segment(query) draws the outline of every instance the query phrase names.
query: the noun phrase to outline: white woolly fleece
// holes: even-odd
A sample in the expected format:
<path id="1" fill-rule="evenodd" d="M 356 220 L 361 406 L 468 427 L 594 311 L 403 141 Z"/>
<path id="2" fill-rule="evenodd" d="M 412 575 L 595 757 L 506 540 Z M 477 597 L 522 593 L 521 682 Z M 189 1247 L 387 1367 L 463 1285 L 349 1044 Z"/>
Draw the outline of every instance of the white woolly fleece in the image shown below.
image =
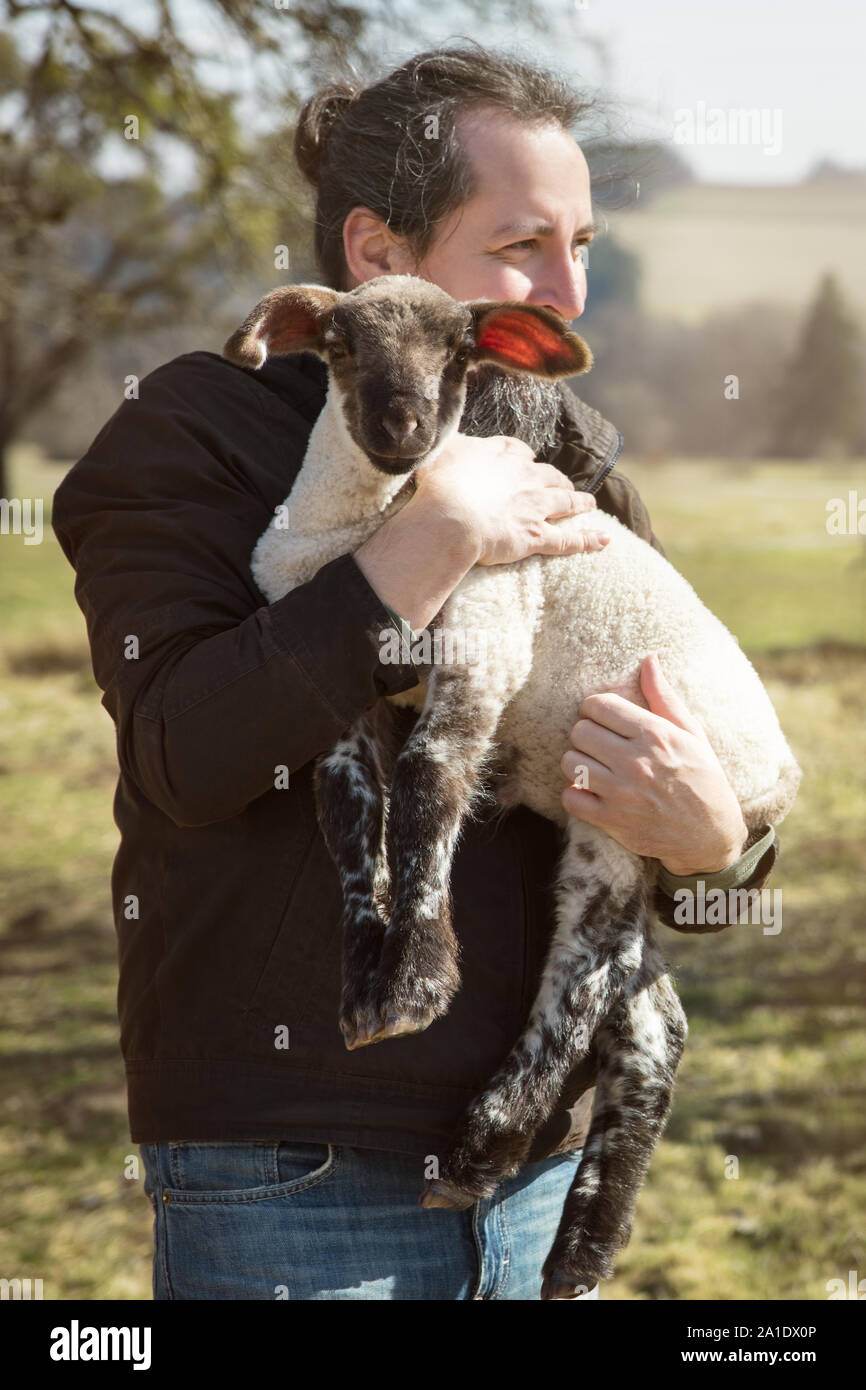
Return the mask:
<path id="1" fill-rule="evenodd" d="M 639 667 L 645 655 L 656 651 L 665 675 L 702 726 L 739 800 L 748 828 L 781 821 L 794 801 L 801 774 L 761 680 L 730 632 L 703 604 L 692 587 L 666 559 L 614 517 L 598 509 L 569 520 L 585 529 L 606 529 L 612 538 L 602 551 L 564 557 L 532 556 L 516 563 L 471 569 L 451 595 L 442 609 L 441 626 L 451 631 L 487 635 L 483 674 L 465 667 L 471 697 L 502 711 L 495 741 L 511 758 L 508 802 L 522 803 L 565 828 L 572 819 L 560 803 L 563 780 L 560 761 L 585 696 L 626 684 L 628 696 L 646 707 L 639 686 Z M 259 587 L 271 603 L 312 577 L 326 563 L 357 548 L 412 496 L 411 482 L 379 473 L 350 437 L 334 384 L 312 432 L 304 463 L 287 500 L 287 527 L 269 526 L 255 548 L 251 567 Z M 421 710 L 427 692 L 425 682 L 391 700 Z"/>

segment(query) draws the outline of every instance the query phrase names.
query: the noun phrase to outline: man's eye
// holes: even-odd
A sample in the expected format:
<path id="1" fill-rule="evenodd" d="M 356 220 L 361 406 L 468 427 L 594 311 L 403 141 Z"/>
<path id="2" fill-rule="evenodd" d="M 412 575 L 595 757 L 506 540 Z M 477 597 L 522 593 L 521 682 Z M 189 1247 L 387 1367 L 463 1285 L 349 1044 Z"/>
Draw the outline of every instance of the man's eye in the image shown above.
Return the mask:
<path id="1" fill-rule="evenodd" d="M 535 239 L 526 239 L 508 245 L 504 250 L 525 249 L 534 247 L 536 243 Z M 589 242 L 574 243 L 574 246 L 584 263 L 588 265 L 588 254 Z"/>

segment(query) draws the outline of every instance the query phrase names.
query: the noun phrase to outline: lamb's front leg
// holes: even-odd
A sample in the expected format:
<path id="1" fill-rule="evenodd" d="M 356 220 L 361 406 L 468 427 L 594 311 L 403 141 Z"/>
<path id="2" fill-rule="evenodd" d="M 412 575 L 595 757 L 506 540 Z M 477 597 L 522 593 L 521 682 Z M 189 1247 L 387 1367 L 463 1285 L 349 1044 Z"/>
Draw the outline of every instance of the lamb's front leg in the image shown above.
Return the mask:
<path id="1" fill-rule="evenodd" d="M 389 913 L 389 887 L 384 835 L 387 816 L 387 783 L 396 753 L 397 721 L 393 709 L 381 700 L 370 714 L 363 716 L 316 765 L 314 783 L 319 824 L 340 876 L 343 895 L 342 938 L 342 991 L 339 1023 L 348 1049 L 375 1039 L 367 1037 L 365 999 L 377 969 Z"/>
<path id="2" fill-rule="evenodd" d="M 523 1034 L 488 1087 L 467 1109 L 456 1141 L 440 1171 L 440 1178 L 428 1180 L 420 1202 L 427 1207 L 465 1208 L 481 1197 L 491 1196 L 501 1178 L 515 1173 L 526 1159 L 534 1135 L 551 1112 L 570 1071 L 588 1051 L 597 1028 L 628 979 L 638 969 L 642 957 L 646 887 L 641 861 L 601 833 L 576 823 L 570 829 L 557 875 L 556 922 L 533 1011 Z"/>
<path id="3" fill-rule="evenodd" d="M 391 920 L 386 930 L 378 969 L 363 998 L 366 1035 L 359 1034 L 359 1043 L 421 1031 L 445 1013 L 459 985 L 458 946 L 451 922 L 450 878 L 453 855 L 463 821 L 482 785 L 502 705 L 480 672 L 462 667 L 432 667 L 424 710 L 395 763 L 390 790 L 387 842 L 392 896 Z"/>

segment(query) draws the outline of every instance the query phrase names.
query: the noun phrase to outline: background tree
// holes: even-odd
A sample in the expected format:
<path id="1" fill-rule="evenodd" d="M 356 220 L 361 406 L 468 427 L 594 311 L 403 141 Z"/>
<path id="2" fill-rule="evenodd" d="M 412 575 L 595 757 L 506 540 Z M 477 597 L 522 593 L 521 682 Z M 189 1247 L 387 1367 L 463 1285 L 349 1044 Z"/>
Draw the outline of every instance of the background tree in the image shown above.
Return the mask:
<path id="1" fill-rule="evenodd" d="M 123 14 L 67 0 L 6 0 L 9 29 L 0 39 L 0 457 L 22 424 L 96 344 L 119 333 L 144 334 L 157 325 L 177 321 L 194 298 L 202 259 L 231 241 L 234 254 L 243 257 L 257 228 L 241 202 L 230 197 L 244 154 L 231 96 L 208 91 L 198 77 L 192 52 L 179 31 L 169 1 L 156 5 L 137 30 Z M 228 0 L 218 8 L 252 46 L 271 42 L 252 17 L 252 6 Z M 183 199 L 168 194 L 165 168 L 177 160 L 179 146 L 187 152 L 189 165 Z"/>
<path id="2" fill-rule="evenodd" d="M 860 333 L 848 310 L 835 276 L 827 272 L 822 278 L 807 313 L 795 352 L 786 366 L 777 393 L 777 425 L 770 452 L 782 456 L 798 458 L 812 457 L 826 451 L 852 453 L 862 442 Z"/>

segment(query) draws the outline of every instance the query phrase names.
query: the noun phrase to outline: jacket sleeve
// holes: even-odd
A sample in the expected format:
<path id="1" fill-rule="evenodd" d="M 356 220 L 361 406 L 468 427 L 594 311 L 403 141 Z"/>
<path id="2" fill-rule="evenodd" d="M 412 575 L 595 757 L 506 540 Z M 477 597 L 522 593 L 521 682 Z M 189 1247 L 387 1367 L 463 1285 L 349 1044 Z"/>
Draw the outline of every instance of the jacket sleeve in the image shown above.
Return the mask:
<path id="1" fill-rule="evenodd" d="M 277 767 L 293 772 L 332 747 L 342 731 L 381 696 L 410 688 L 419 681 L 414 666 L 380 662 L 380 633 L 393 626 L 390 615 L 350 554 L 325 565 L 311 580 L 271 606 L 265 603 L 248 570 L 253 548 L 305 452 L 311 423 L 243 372 L 206 353 L 176 359 L 141 381 L 139 401 L 125 401 L 55 492 L 51 525 L 76 572 L 75 595 L 86 617 L 94 674 L 116 727 L 119 764 L 146 796 L 179 826 L 202 825 L 231 818 L 274 785 Z"/>
<path id="2" fill-rule="evenodd" d="M 768 880 L 780 850 L 778 834 L 770 825 L 764 825 L 754 829 L 748 836 L 739 859 L 722 870 L 680 879 L 668 874 L 659 862 L 653 894 L 653 909 L 660 922 L 682 933 L 697 934 L 716 932 L 736 923 L 749 920 L 753 901 L 746 896 L 761 889 Z M 664 556 L 664 549 L 654 534 L 648 513 L 634 486 L 623 474 L 610 474 L 597 494 L 597 504 L 603 510 L 610 512 Z M 722 922 L 706 922 L 706 917 L 714 914 L 687 910 L 688 893 L 697 896 L 699 878 L 703 883 L 703 892 L 719 889 L 725 893 L 728 909 Z"/>
<path id="3" fill-rule="evenodd" d="M 719 872 L 683 877 L 671 876 L 660 864 L 654 892 L 654 909 L 660 920 L 677 931 L 693 934 L 719 931 L 732 924 L 757 920 L 753 906 L 760 900 L 750 897 L 763 887 L 769 877 L 779 852 L 778 838 L 774 827 L 765 824 L 749 832 L 742 857 Z M 723 894 L 724 909 L 721 921 L 715 921 L 716 914 L 707 898 L 716 889 Z"/>

